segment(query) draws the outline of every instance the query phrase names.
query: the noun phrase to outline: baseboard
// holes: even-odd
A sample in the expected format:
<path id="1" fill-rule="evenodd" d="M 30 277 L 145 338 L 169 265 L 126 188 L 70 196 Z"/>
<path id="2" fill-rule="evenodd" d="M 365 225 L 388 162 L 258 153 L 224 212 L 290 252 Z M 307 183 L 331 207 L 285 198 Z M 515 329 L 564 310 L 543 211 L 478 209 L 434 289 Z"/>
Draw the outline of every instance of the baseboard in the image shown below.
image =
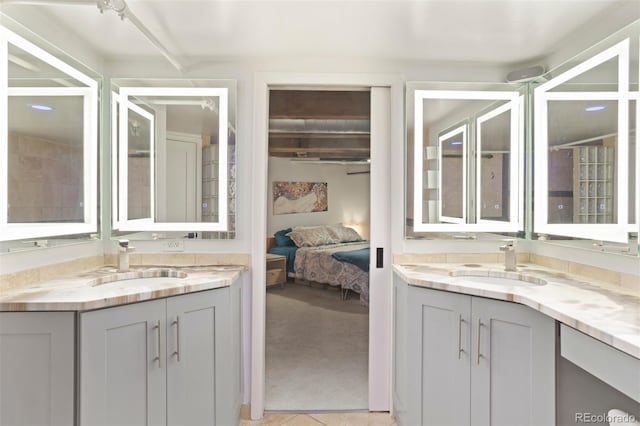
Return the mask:
<path id="1" fill-rule="evenodd" d="M 250 404 L 242 404 L 240 408 L 240 419 L 243 420 L 251 420 L 251 408 Z"/>

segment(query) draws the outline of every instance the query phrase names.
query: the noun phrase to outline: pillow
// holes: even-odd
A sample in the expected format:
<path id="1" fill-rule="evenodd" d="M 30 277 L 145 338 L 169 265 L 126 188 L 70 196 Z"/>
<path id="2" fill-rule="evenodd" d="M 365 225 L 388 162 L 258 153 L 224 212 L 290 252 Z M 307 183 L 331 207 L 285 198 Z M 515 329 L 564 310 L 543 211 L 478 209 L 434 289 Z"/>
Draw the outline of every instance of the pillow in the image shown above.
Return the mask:
<path id="1" fill-rule="evenodd" d="M 332 244 L 339 242 L 326 226 L 315 226 L 311 227 L 296 227 L 286 235 L 292 239 L 296 246 L 301 247 L 311 247 Z"/>
<path id="2" fill-rule="evenodd" d="M 352 242 L 363 241 L 362 237 L 358 233 L 355 229 L 341 225 L 329 225 L 327 228 L 334 237 L 339 242 Z"/>
<path id="3" fill-rule="evenodd" d="M 294 242 L 293 241 L 290 237 L 285 234 L 287 234 L 292 231 L 292 228 L 288 228 L 276 232 L 274 235 L 276 246 L 282 247 L 287 246 L 294 246 Z"/>

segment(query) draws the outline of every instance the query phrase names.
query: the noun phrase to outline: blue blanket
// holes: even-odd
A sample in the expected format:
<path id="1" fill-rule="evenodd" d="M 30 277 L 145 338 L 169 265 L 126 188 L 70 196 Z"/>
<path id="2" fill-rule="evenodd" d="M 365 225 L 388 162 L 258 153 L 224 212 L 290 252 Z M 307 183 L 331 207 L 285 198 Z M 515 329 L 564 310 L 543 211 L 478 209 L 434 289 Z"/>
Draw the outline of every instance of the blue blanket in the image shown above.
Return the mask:
<path id="1" fill-rule="evenodd" d="M 341 251 L 333 253 L 332 257 L 339 261 L 347 262 L 352 264 L 356 266 L 366 272 L 369 272 L 370 248 L 363 248 L 358 250 L 346 251 Z"/>
<path id="2" fill-rule="evenodd" d="M 270 248 L 269 252 L 274 254 L 283 255 L 287 257 L 287 273 L 294 273 L 294 266 L 296 254 L 298 247 L 294 246 L 278 246 Z"/>

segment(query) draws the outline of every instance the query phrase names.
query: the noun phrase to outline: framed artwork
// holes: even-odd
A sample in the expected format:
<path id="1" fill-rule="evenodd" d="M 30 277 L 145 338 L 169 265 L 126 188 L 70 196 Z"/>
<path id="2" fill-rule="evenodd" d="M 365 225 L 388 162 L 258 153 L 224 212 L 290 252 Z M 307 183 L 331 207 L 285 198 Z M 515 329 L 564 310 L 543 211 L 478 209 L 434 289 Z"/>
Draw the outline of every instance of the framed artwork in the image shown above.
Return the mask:
<path id="1" fill-rule="evenodd" d="M 322 212 L 328 210 L 328 186 L 326 182 L 281 182 L 275 181 L 273 184 L 273 214 L 276 215 L 298 213 Z"/>

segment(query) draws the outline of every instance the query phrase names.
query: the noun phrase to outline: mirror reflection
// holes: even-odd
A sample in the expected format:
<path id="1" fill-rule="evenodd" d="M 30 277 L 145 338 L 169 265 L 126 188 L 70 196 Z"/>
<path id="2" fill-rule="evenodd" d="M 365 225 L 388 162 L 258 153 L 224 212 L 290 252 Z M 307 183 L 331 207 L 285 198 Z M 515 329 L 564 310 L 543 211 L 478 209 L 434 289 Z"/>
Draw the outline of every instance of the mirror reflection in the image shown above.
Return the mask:
<path id="1" fill-rule="evenodd" d="M 438 137 L 439 141 L 440 162 L 439 167 L 441 187 L 440 194 L 440 212 L 439 216 L 441 222 L 460 223 L 464 223 L 466 216 L 466 184 L 466 168 L 464 164 L 467 148 L 467 126 L 463 125 Z M 427 188 L 430 188 L 429 175 L 429 171 L 427 171 Z M 438 188 L 437 184 L 431 184 L 431 188 Z M 431 218 L 430 222 L 436 222 L 438 219 Z M 426 212 L 427 216 L 431 213 L 428 208 Z"/>
<path id="2" fill-rule="evenodd" d="M 235 126 L 234 119 L 235 91 L 233 82 L 224 81 L 200 82 L 219 86 L 198 88 L 190 87 L 119 87 L 118 148 L 115 159 L 115 170 L 118 176 L 118 190 L 114 202 L 118 203 L 116 228 L 123 232 L 134 231 L 167 231 L 172 238 L 187 236 L 201 238 L 233 238 L 235 226 Z"/>
<path id="3" fill-rule="evenodd" d="M 3 212 L 0 216 L 1 240 L 12 240 L 97 232 L 97 86 L 97 81 L 9 30 L 0 26 L 0 41 L 7 49 L 1 59 L 7 63 L 7 81 L 0 82 L 1 92 L 6 94 L 7 127 L 1 129 L 0 155 L 6 186 L 6 198 L 0 201 Z"/>
<path id="4" fill-rule="evenodd" d="M 520 163 L 523 143 L 520 93 L 508 85 L 491 85 L 483 90 L 461 90 L 465 85 L 450 85 L 454 91 L 442 84 L 432 91 L 432 85 L 424 83 L 409 83 L 407 87 L 407 116 L 408 170 L 409 194 L 407 208 L 407 237 L 421 237 L 421 232 L 517 232 L 522 229 L 521 212 L 524 197 Z"/>
<path id="5" fill-rule="evenodd" d="M 627 243 L 630 233 L 638 233 L 637 156 L 637 113 L 633 90 L 637 93 L 638 37 L 623 38 L 608 46 L 593 50 L 580 56 L 582 61 L 571 60 L 572 67 L 554 72 L 553 77 L 536 87 L 534 97 L 536 166 L 534 231 L 548 239 L 546 234 Z"/>
<path id="6" fill-rule="evenodd" d="M 510 181 L 511 145 L 511 110 L 506 103 L 501 107 L 495 108 L 477 119 L 477 150 L 478 210 L 478 217 L 480 222 L 487 221 L 509 221 L 510 215 L 510 205 L 512 186 L 515 182 Z M 512 190 L 520 190 L 516 188 Z"/>

